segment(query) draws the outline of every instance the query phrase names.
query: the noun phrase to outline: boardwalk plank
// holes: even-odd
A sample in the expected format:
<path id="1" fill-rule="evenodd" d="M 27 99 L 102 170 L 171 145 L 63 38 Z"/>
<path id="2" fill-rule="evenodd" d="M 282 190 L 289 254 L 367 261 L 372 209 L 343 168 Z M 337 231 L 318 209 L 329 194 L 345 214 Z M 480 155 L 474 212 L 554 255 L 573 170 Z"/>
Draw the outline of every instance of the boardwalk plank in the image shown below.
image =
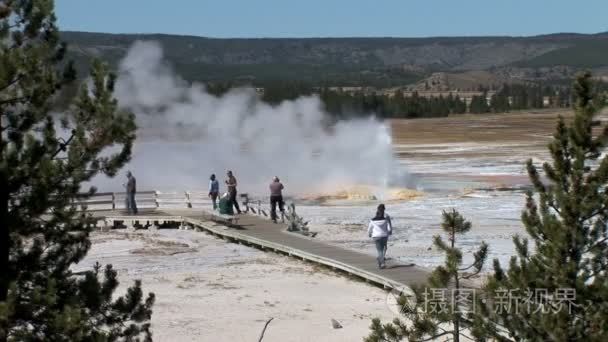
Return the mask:
<path id="1" fill-rule="evenodd" d="M 151 210 L 140 211 L 137 216 L 128 217 L 136 220 L 138 216 L 173 216 L 178 220 L 182 220 L 218 235 L 271 249 L 277 249 L 296 256 L 331 267 L 337 268 L 380 285 L 391 288 L 404 287 L 424 282 L 429 275 L 429 271 L 420 267 L 403 265 L 393 260 L 387 262 L 387 269 L 378 269 L 375 257 L 370 255 L 332 245 L 293 233 L 286 232 L 287 225 L 283 224 L 275 224 L 267 219 L 252 215 L 239 215 L 237 227 L 227 229 L 221 224 L 210 222 L 210 215 L 199 210 Z M 127 216 L 125 212 L 117 211 L 97 211 L 92 215 L 102 218 L 114 218 L 118 216 Z"/>

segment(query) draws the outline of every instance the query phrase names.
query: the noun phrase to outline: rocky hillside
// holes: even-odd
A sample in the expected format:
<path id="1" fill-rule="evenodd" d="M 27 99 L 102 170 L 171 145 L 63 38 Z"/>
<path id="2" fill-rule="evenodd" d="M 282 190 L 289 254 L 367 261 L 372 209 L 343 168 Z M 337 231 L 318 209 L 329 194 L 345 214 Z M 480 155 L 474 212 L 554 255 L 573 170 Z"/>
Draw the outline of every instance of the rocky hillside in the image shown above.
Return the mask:
<path id="1" fill-rule="evenodd" d="M 118 35 L 99 33 L 63 32 L 63 39 L 70 43 L 72 55 L 82 64 L 93 55 L 115 62 L 123 56 L 130 45 L 137 40 L 155 40 L 163 45 L 169 62 L 187 79 L 200 81 L 243 80 L 254 83 L 275 80 L 293 80 L 322 83 L 401 85 L 405 83 L 415 83 L 435 72 L 487 71 L 495 76 L 490 77 L 484 72 L 478 74 L 493 81 L 509 78 L 512 73 L 519 74 L 548 68 L 554 71 L 555 67 L 571 69 L 608 67 L 608 33 L 588 35 L 578 34 L 559 34 L 529 37 L 464 37 L 410 38 L 355 38 L 257 39 L 216 39 L 200 37 L 167 35 Z"/>

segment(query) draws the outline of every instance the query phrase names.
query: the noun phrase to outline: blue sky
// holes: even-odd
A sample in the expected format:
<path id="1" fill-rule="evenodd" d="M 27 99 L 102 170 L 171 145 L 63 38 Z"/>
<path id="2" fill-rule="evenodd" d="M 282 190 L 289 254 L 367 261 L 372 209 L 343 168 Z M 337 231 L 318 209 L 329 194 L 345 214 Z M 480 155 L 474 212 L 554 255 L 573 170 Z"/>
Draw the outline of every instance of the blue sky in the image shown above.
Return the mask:
<path id="1" fill-rule="evenodd" d="M 377 0 L 373 1 L 353 0 L 125 0 L 55 0 L 59 26 L 63 30 L 121 33 L 160 33 L 194 35 L 213 37 L 338 37 L 388 36 L 399 37 L 499 35 L 532 35 L 561 32 L 594 33 L 608 31 L 608 0 Z"/>

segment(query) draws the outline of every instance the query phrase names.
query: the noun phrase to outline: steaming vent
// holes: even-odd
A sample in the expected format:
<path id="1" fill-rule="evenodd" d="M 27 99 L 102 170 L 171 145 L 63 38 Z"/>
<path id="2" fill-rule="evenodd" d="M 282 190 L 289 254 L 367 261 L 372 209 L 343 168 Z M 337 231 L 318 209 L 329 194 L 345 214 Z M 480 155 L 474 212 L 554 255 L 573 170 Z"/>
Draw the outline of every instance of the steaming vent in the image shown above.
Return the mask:
<path id="1" fill-rule="evenodd" d="M 130 48 L 125 58 L 120 62 L 115 94 L 121 106 L 135 113 L 139 129 L 130 164 L 125 168 L 134 171 L 140 188 L 171 191 L 205 188 L 212 173 L 217 175 L 222 185 L 226 170 L 233 170 L 239 182 L 239 191 L 266 196 L 272 176 L 278 175 L 286 186 L 285 193 L 290 195 L 338 193 L 346 188 L 362 185 L 387 192 L 388 188 L 405 186 L 409 177 L 393 155 L 389 126 L 372 118 L 337 122 L 326 113 L 320 99 L 315 96 L 303 97 L 274 106 L 261 102 L 255 90 L 248 88 L 234 89 L 220 97 L 209 94 L 201 84 L 189 84 L 174 73 L 164 60 L 161 46 L 154 42 L 138 41 Z M 120 180 L 98 178 L 93 181 L 99 189 L 120 190 Z"/>

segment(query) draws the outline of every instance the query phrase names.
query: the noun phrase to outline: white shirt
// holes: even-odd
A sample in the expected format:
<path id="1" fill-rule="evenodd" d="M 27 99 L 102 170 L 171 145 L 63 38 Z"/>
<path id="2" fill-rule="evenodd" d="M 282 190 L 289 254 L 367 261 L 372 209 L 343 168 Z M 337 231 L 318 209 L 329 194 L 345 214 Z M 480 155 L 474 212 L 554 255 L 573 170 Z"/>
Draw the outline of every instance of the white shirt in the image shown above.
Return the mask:
<path id="1" fill-rule="evenodd" d="M 368 235 L 373 238 L 386 237 L 392 234 L 392 226 L 390 218 L 386 213 L 385 215 L 385 219 L 381 220 L 371 220 L 368 226 Z"/>

